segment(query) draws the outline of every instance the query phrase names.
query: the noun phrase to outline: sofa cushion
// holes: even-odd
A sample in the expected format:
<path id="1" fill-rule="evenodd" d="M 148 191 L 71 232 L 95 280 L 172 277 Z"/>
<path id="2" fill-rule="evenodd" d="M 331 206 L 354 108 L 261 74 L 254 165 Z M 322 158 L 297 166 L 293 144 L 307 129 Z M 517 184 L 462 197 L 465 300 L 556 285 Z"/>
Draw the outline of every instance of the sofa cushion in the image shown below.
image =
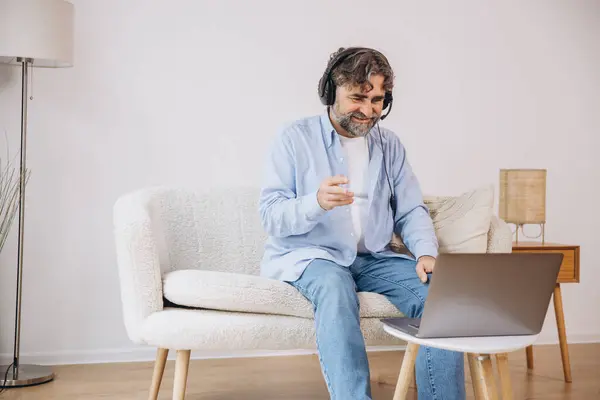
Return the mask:
<path id="1" fill-rule="evenodd" d="M 440 253 L 483 253 L 487 252 L 488 234 L 493 214 L 494 196 L 493 186 L 488 185 L 464 193 L 455 197 L 425 197 L 424 202 L 429 208 L 438 240 Z"/>
<path id="2" fill-rule="evenodd" d="M 229 353 L 238 357 L 242 354 L 252 355 L 257 350 L 261 351 L 310 349 L 316 351 L 316 342 L 314 321 L 310 319 L 278 315 L 244 313 L 209 310 L 192 310 L 168 307 L 160 311 L 153 313 L 144 320 L 141 330 L 142 343 L 152 346 L 175 350 L 180 349 L 201 350 L 204 357 L 220 356 Z M 390 346 L 405 345 L 406 343 L 385 331 L 379 318 L 363 318 L 360 323 L 366 346 Z"/>
<path id="3" fill-rule="evenodd" d="M 424 201 L 430 212 L 439 246 L 439 253 L 485 253 L 488 249 L 488 236 L 493 215 L 494 193 L 492 185 L 480 187 L 456 196 L 425 196 Z M 392 248 L 399 253 L 409 253 L 401 239 L 398 235 L 394 234 L 391 243 Z"/>
<path id="4" fill-rule="evenodd" d="M 170 272 L 165 274 L 163 278 L 163 296 L 170 302 L 179 306 L 217 310 L 285 315 L 309 318 L 314 318 L 314 313 L 311 303 L 290 284 L 276 280 L 253 275 L 214 271 L 189 269 Z M 360 314 L 363 318 L 369 317 L 382 318 L 386 317 L 403 316 L 394 305 L 389 302 L 385 296 L 374 293 L 359 292 Z"/>

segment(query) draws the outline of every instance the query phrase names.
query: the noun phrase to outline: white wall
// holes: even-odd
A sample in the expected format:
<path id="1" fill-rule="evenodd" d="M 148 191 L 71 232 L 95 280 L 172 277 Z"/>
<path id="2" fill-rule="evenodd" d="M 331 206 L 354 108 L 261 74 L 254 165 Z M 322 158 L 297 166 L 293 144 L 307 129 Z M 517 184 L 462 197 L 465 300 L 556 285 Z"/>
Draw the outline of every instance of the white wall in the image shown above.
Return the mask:
<path id="1" fill-rule="evenodd" d="M 600 340 L 598 225 L 600 121 L 600 3 L 596 1 L 477 2 L 473 1 L 436 2 L 394 1 L 366 2 L 198 1 L 76 0 L 76 66 L 68 70 L 34 70 L 27 160 L 33 172 L 28 188 L 22 352 L 29 360 L 53 362 L 124 359 L 154 355 L 152 351 L 134 353 L 123 328 L 111 225 L 113 203 L 120 194 L 146 185 L 163 184 L 198 186 L 258 184 L 264 150 L 282 123 L 323 111 L 316 94 L 317 83 L 330 53 L 340 46 L 363 45 L 379 48 L 388 55 L 397 75 L 394 110 L 384 125 L 397 131 L 406 146 L 426 194 L 457 194 L 483 184 L 497 184 L 499 168 L 548 168 L 548 240 L 581 244 L 581 285 L 564 285 L 563 294 L 568 334 L 571 341 Z M 0 353 L 12 353 L 12 341 L 16 242 L 14 234 L 0 258 Z M 0 69 L 0 129 L 6 129 L 14 152 L 19 139 L 19 70 Z M 554 315 L 550 311 L 543 333 L 544 342 L 557 342 Z"/>

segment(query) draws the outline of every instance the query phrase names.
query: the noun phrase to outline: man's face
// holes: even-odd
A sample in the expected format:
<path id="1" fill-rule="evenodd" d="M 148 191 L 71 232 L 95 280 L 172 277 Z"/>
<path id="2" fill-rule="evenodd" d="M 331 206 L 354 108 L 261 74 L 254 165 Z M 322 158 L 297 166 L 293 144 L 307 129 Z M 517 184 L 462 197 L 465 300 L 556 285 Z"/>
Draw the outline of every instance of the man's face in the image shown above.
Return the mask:
<path id="1" fill-rule="evenodd" d="M 337 87 L 335 103 L 332 108 L 332 118 L 352 137 L 361 137 L 367 135 L 380 118 L 382 111 L 385 92 L 383 88 L 384 77 L 381 75 L 373 75 L 369 81 L 373 87 L 371 90 L 363 91 L 360 86 L 346 87 Z"/>

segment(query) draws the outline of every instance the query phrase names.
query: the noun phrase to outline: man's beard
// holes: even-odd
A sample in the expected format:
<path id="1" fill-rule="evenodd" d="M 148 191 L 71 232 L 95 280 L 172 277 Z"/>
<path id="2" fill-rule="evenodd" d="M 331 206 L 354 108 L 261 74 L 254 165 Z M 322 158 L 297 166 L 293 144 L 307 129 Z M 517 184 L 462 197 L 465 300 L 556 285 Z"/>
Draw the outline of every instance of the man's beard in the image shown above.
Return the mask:
<path id="1" fill-rule="evenodd" d="M 366 136 L 379 120 L 378 116 L 374 116 L 370 118 L 368 123 L 359 123 L 354 121 L 351 117 L 355 117 L 363 120 L 368 118 L 364 114 L 359 111 L 349 113 L 344 115 L 339 113 L 338 105 L 336 104 L 333 108 L 332 116 L 335 121 L 345 130 L 354 137 L 362 137 Z"/>

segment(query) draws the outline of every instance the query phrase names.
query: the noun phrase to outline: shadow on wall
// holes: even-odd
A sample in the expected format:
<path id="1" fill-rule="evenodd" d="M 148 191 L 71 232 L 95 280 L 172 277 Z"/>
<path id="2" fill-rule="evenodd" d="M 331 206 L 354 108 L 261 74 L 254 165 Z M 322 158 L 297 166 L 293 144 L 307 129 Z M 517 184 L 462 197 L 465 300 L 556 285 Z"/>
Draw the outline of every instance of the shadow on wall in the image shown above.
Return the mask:
<path id="1" fill-rule="evenodd" d="M 12 79 L 14 79 L 15 69 L 13 65 L 0 64 L 0 93 L 6 89 L 9 85 Z"/>

